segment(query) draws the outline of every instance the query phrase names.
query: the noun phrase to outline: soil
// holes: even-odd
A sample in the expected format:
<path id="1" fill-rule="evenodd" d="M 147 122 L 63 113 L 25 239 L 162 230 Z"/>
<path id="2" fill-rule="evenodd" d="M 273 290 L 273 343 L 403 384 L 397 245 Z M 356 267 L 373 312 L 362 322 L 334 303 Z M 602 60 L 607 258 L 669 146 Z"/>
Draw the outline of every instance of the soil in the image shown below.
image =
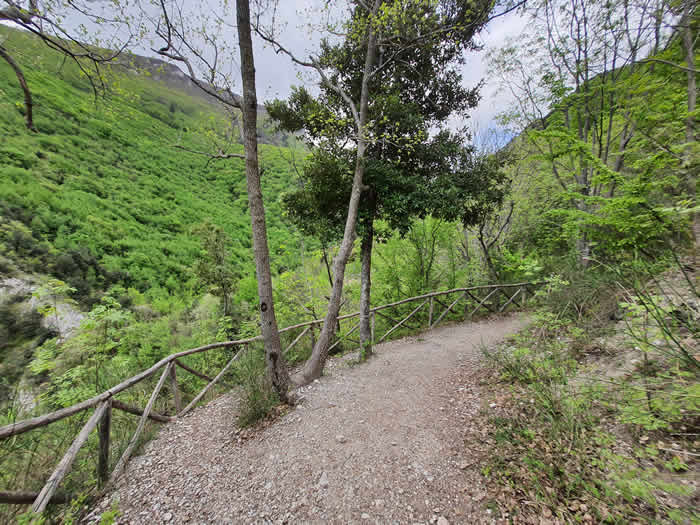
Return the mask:
<path id="1" fill-rule="evenodd" d="M 482 345 L 493 345 L 525 326 L 527 319 L 522 314 L 438 328 L 420 336 L 393 341 L 375 347 L 375 354 L 368 362 L 352 367 L 348 358 L 330 361 L 325 376 L 299 391 L 301 403 L 269 424 L 250 432 L 235 428 L 237 398 L 228 394 L 163 427 L 156 438 L 145 447 L 143 455 L 133 459 L 113 489 L 97 505 L 87 519 L 93 523 L 116 502 L 121 514 L 115 522 L 127 524 L 178 523 L 439 523 L 494 523 L 476 458 L 465 438 L 482 405 L 478 380 Z"/>

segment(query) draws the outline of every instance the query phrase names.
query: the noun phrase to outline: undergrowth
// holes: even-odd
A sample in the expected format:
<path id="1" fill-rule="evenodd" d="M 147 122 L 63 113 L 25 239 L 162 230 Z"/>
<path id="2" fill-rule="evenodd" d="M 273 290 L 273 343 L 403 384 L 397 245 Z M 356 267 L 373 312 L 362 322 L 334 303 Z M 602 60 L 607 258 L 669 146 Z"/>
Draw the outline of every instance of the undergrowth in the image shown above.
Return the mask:
<path id="1" fill-rule="evenodd" d="M 263 350 L 256 348 L 251 348 L 243 354 L 236 372 L 236 378 L 241 387 L 241 401 L 239 406 L 238 425 L 242 427 L 250 426 L 267 417 L 280 402 L 267 375 Z"/>
<path id="2" fill-rule="evenodd" d="M 571 288 L 563 281 L 543 291 L 544 306 L 535 314 L 533 325 L 499 348 L 484 351 L 497 376 L 493 394 L 501 399 L 486 414 L 491 451 L 482 471 L 498 488 L 498 512 L 513 523 L 699 523 L 698 497 L 692 481 L 698 470 L 700 395 L 697 362 L 698 317 L 695 305 L 697 295 L 690 280 L 669 278 L 662 280 L 632 281 L 608 280 L 604 287 L 593 290 Z M 600 332 L 608 334 L 607 345 L 592 336 Z M 611 359 L 617 361 L 612 370 L 600 364 Z M 601 323 L 603 319 L 614 320 L 621 314 L 621 323 Z"/>

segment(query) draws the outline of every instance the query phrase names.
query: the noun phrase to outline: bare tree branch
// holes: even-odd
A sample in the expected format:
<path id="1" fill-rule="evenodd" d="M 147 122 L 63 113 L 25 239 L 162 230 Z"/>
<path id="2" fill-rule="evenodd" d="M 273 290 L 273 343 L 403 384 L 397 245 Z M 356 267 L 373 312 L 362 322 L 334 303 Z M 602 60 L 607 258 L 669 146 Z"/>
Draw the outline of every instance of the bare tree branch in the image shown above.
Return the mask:
<path id="1" fill-rule="evenodd" d="M 258 22 L 252 27 L 255 31 L 263 40 L 271 45 L 277 54 L 281 53 L 287 55 L 295 64 L 316 70 L 322 80 L 322 82 L 335 91 L 346 103 L 349 107 L 359 133 L 360 117 L 356 104 L 343 88 L 336 83 L 332 82 L 322 67 L 315 58 L 311 58 L 304 60 L 300 59 L 290 51 L 279 43 L 270 32 L 266 32 L 261 28 Z"/>
<path id="2" fill-rule="evenodd" d="M 689 73 L 697 75 L 700 71 L 693 68 L 689 68 L 673 62 L 661 59 L 655 58 L 646 58 L 648 59 L 641 60 L 640 63 L 647 63 L 651 62 L 660 63 L 671 66 Z"/>
<path id="3" fill-rule="evenodd" d="M 175 144 L 171 146 L 176 149 L 203 156 L 208 158 L 207 165 L 212 161 L 230 159 L 232 158 L 245 159 L 245 155 L 241 154 L 233 153 L 225 153 L 221 150 L 217 153 L 211 153 L 195 150 L 179 144 Z"/>
<path id="4" fill-rule="evenodd" d="M 187 69 L 190 81 L 204 92 L 228 107 L 241 108 L 241 98 L 229 88 L 218 88 L 213 83 L 216 77 L 216 61 L 213 66 L 205 59 L 201 53 L 192 48 L 184 34 L 178 32 L 171 20 L 164 0 L 159 0 L 163 24 L 158 23 L 155 34 L 165 42 L 162 48 L 152 50 L 156 53 L 171 60 L 184 64 Z M 174 41 L 174 36 L 196 57 L 205 64 L 209 72 L 210 83 L 203 82 L 199 78 L 191 62 L 177 47 Z M 215 56 L 218 61 L 218 49 Z"/>
<path id="5" fill-rule="evenodd" d="M 81 41 L 61 25 L 59 21 L 46 14 L 41 13 L 36 0 L 30 0 L 27 9 L 19 3 L 9 0 L 1 0 L 5 5 L 0 11 L 0 20 L 10 21 L 41 39 L 48 47 L 62 54 L 66 58 L 72 59 L 87 79 L 96 98 L 107 89 L 101 70 L 101 65 L 112 62 L 122 53 L 132 41 L 133 35 L 129 34 L 123 43 L 114 51 L 105 51 L 97 47 Z M 34 129 L 32 117 L 32 110 L 27 103 L 31 103 L 31 91 L 18 64 L 12 57 L 8 49 L 4 48 L 2 58 L 9 63 L 15 72 L 25 94 L 25 105 L 27 105 L 27 124 L 30 129 Z M 94 20 L 106 20 L 81 8 L 71 1 L 66 5 L 72 10 Z M 85 61 L 92 65 L 92 70 L 84 63 Z"/>
<path id="6" fill-rule="evenodd" d="M 21 69 L 4 47 L 0 45 L 0 55 L 11 67 L 14 70 L 24 94 L 25 104 L 25 116 L 27 128 L 32 131 L 36 132 L 33 122 L 33 107 L 32 96 L 23 73 Z"/>

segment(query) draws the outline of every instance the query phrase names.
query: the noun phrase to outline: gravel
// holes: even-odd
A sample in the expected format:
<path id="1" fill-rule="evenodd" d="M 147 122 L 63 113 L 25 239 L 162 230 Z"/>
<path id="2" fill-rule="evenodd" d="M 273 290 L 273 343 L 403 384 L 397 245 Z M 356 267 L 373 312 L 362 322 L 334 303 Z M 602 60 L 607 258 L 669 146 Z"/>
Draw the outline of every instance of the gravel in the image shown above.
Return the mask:
<path id="1" fill-rule="evenodd" d="M 480 367 L 480 346 L 494 344 L 526 325 L 524 316 L 511 316 L 437 328 L 420 336 L 394 341 L 375 347 L 376 354 L 368 363 L 349 367 L 347 358 L 329 362 L 325 376 L 300 390 L 301 403 L 272 423 L 254 431 L 240 431 L 235 424 L 237 400 L 233 394 L 224 396 L 163 427 L 156 438 L 145 446 L 143 455 L 133 458 L 111 492 L 96 504 L 86 521 L 93 523 L 116 502 L 121 514 L 115 522 L 124 524 L 179 523 L 338 523 L 428 523 L 442 525 L 461 523 L 495 523 L 485 507 L 488 500 L 478 465 L 470 461 L 469 444 L 464 441 L 467 428 L 481 408 L 480 389 L 475 375 Z"/>

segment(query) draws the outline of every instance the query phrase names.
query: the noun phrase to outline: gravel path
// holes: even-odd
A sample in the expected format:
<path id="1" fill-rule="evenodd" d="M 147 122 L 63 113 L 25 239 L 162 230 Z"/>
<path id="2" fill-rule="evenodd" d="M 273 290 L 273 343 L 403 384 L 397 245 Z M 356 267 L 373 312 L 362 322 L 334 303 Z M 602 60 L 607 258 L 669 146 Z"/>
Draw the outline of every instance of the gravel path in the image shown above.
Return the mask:
<path id="1" fill-rule="evenodd" d="M 116 523 L 140 524 L 167 523 L 438 523 L 491 523 L 478 465 L 474 464 L 463 436 L 470 421 L 482 407 L 474 372 L 479 369 L 480 344 L 494 344 L 523 327 L 526 319 L 518 315 L 438 328 L 421 336 L 393 341 L 376 347 L 376 355 L 367 363 L 349 368 L 342 359 L 330 362 L 325 376 L 302 390 L 302 403 L 274 423 L 243 440 L 235 427 L 235 398 L 226 395 L 163 427 L 158 436 L 145 447 L 145 454 L 133 459 L 113 490 L 92 512 L 93 521 L 116 500 L 121 513 Z"/>

